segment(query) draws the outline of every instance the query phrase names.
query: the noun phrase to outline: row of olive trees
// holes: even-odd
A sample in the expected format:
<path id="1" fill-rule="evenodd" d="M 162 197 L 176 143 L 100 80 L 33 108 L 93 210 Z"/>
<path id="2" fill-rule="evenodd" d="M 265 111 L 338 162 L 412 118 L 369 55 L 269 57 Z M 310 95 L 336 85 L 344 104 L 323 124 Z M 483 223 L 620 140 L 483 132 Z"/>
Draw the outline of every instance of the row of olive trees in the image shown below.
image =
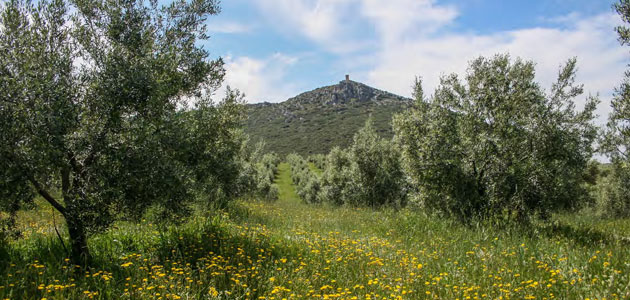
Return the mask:
<path id="1" fill-rule="evenodd" d="M 535 81 L 534 63 L 519 59 L 513 60 L 507 55 L 498 55 L 491 58 L 479 58 L 472 62 L 463 81 L 455 75 L 444 76 L 434 95 L 428 98 L 424 96 L 420 80 L 416 85 L 414 93 L 416 100 L 412 108 L 396 116 L 393 123 L 395 135 L 393 142 L 378 137 L 370 122 L 355 135 L 353 143 L 347 150 L 335 148 L 328 154 L 321 179 L 311 173 L 303 159 L 292 157 L 297 184 L 306 187 L 317 186 L 308 190 L 309 202 L 375 206 L 389 205 L 398 207 L 410 202 L 426 209 L 463 220 L 497 218 L 525 221 L 534 216 L 545 218 L 554 210 L 575 208 L 589 201 L 586 176 L 588 164 L 595 150 L 593 144 L 597 137 L 597 129 L 592 123 L 598 98 L 587 96 L 583 110 L 575 110 L 575 99 L 583 93 L 582 86 L 575 84 L 576 60 L 571 58 L 559 71 L 558 79 L 547 93 Z"/>
<path id="2" fill-rule="evenodd" d="M 253 152 L 249 153 L 245 150 L 242 156 L 242 164 L 240 177 L 239 179 L 240 183 L 239 187 L 243 195 L 249 195 L 258 198 L 266 199 L 270 201 L 277 200 L 279 192 L 277 185 L 273 183 L 278 172 L 278 166 L 280 162 L 279 156 L 274 153 L 267 153 L 263 154 L 264 142 L 259 142 Z"/>
<path id="3" fill-rule="evenodd" d="M 557 81 L 546 91 L 535 80 L 535 63 L 519 59 L 513 60 L 507 55 L 497 55 L 490 58 L 481 57 L 472 61 L 463 79 L 454 74 L 442 77 L 434 94 L 429 97 L 424 96 L 421 81 L 417 80 L 414 90 L 415 103 L 411 109 L 396 116 L 393 121 L 394 141 L 379 139 L 369 123 L 355 136 L 353 145 L 348 149 L 335 148 L 327 155 L 325 165 L 320 157 L 312 157 L 311 162 L 324 170 L 321 179 L 307 170 L 306 175 L 298 174 L 297 182 L 308 188 L 310 202 L 377 206 L 387 204 L 400 205 L 410 202 L 432 211 L 464 220 L 493 218 L 526 221 L 534 216 L 547 218 L 553 211 L 578 208 L 592 202 L 592 191 L 596 190 L 598 166 L 591 162 L 597 140 L 601 146 L 600 151 L 612 159 L 612 172 L 601 184 L 604 188 L 601 206 L 608 215 L 630 216 L 630 96 L 630 71 L 616 93 L 607 129 L 602 136 L 593 122 L 599 98 L 591 96 L 581 98 L 583 86 L 575 83 L 576 59 L 569 60 L 559 71 Z M 625 22 L 630 22 L 630 0 L 622 0 L 614 6 Z M 622 44 L 630 44 L 630 28 L 617 27 Z M 309 169 L 301 159 L 294 169 L 297 173 Z M 581 110 L 575 109 L 578 100 L 584 104 Z"/>
<path id="4" fill-rule="evenodd" d="M 322 154 L 315 154 L 310 156 L 309 156 L 307 160 L 320 170 L 323 170 L 325 167 L 326 159 L 326 155 Z"/>
<path id="5" fill-rule="evenodd" d="M 576 110 L 576 101 L 583 92 L 582 86 L 575 83 L 576 59 L 571 59 L 559 71 L 557 80 L 547 92 L 535 81 L 534 62 L 519 59 L 513 60 L 507 55 L 497 55 L 491 58 L 478 58 L 472 62 L 463 81 L 455 75 L 443 77 L 433 97 L 425 97 L 419 79 L 416 84 L 414 94 L 416 99 L 412 108 L 394 117 L 393 124 L 395 135 L 392 142 L 377 137 L 369 121 L 363 129 L 355 135 L 353 143 L 349 149 L 334 148 L 326 157 L 321 178 L 316 178 L 319 202 L 374 206 L 386 205 L 401 206 L 409 202 L 431 211 L 463 220 L 497 218 L 505 220 L 527 221 L 534 217 L 547 218 L 553 211 L 580 208 L 593 202 L 592 191 L 604 185 L 602 206 L 608 216 L 627 216 L 630 212 L 630 173 L 628 169 L 628 98 L 621 89 L 613 104 L 614 110 L 605 135 L 599 135 L 593 120 L 598 98 L 591 96 L 584 97 L 582 110 Z M 603 150 L 611 156 L 614 168 L 603 184 L 597 180 L 599 168 L 592 160 L 595 150 L 594 144 L 600 138 Z M 312 162 L 317 163 L 321 158 L 312 157 Z"/>
<path id="6" fill-rule="evenodd" d="M 320 203 L 321 199 L 319 195 L 321 188 L 321 183 L 318 176 L 311 168 L 307 160 L 296 154 L 291 154 L 287 156 L 287 160 L 290 166 L 292 180 L 296 187 L 296 192 L 301 199 L 307 203 Z"/>
<path id="7" fill-rule="evenodd" d="M 295 154 L 291 154 L 287 158 L 291 167 L 293 181 L 296 185 L 298 194 L 305 202 L 310 203 L 326 202 L 337 205 L 358 205 L 374 207 L 388 205 L 399 207 L 405 205 L 406 199 L 407 186 L 400 163 L 400 154 L 390 142 L 378 136 L 372 125 L 372 121 L 368 120 L 365 126 L 354 137 L 353 143 L 346 151 L 336 147 L 327 155 L 313 155 L 306 160 Z M 322 171 L 321 176 L 313 171 L 309 163 Z"/>

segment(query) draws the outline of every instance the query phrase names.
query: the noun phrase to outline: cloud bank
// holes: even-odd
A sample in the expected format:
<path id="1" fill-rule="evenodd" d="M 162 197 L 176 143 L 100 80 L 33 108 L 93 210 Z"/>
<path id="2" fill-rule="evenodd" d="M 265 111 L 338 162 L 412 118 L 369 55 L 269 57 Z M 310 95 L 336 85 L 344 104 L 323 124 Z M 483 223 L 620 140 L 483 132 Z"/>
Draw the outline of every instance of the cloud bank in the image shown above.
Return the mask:
<path id="1" fill-rule="evenodd" d="M 294 94 L 295 88 L 286 78 L 287 69 L 297 62 L 299 58 L 277 53 L 271 56 L 261 59 L 257 59 L 246 56 L 233 57 L 228 55 L 225 59 L 226 77 L 223 86 L 214 94 L 220 97 L 224 95 L 227 86 L 238 89 L 245 94 L 245 98 L 249 103 L 266 102 L 277 102 L 285 100 Z"/>
<path id="2" fill-rule="evenodd" d="M 611 12 L 588 17 L 575 13 L 549 18 L 543 26 L 510 30 L 496 30 L 491 33 L 464 32 L 453 29 L 461 12 L 454 6 L 441 4 L 432 0 L 251 0 L 273 29 L 289 38 L 300 38 L 311 42 L 318 51 L 336 57 L 333 65 L 342 65 L 351 72 L 351 77 L 360 79 L 373 86 L 409 97 L 414 76 L 423 76 L 426 91 L 431 93 L 439 83 L 440 75 L 452 73 L 464 74 L 469 61 L 479 56 L 488 56 L 500 53 L 509 53 L 514 57 L 520 57 L 537 62 L 537 78 L 543 86 L 549 88 L 556 77 L 559 67 L 571 57 L 578 57 L 578 82 L 584 83 L 586 92 L 601 95 L 602 103 L 599 107 L 600 123 L 606 118 L 613 89 L 621 80 L 628 61 L 627 49 L 620 46 L 616 39 L 615 26 L 621 23 L 619 17 Z M 228 64 L 228 82 L 242 89 L 251 96 L 248 101 L 257 102 L 267 99 L 282 101 L 297 92 L 287 76 L 287 69 L 297 61 L 287 61 L 274 56 L 256 59 L 245 57 L 231 58 Z"/>

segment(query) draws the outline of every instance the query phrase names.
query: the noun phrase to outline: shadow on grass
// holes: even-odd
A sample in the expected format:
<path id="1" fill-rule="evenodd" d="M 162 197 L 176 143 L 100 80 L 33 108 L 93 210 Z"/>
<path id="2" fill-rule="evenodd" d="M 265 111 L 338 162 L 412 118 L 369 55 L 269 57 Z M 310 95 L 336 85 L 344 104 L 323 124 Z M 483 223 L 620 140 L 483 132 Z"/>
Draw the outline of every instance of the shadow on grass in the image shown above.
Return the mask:
<path id="1" fill-rule="evenodd" d="M 199 280 L 212 280 L 212 286 L 218 290 L 232 290 L 235 286 L 233 275 L 241 270 L 251 269 L 256 261 L 256 271 L 259 277 L 249 279 L 247 284 L 252 291 L 251 297 L 255 298 L 269 291 L 271 287 L 265 275 L 273 270 L 275 261 L 280 258 L 297 258 L 301 251 L 297 248 L 279 244 L 260 232 L 261 228 L 250 229 L 246 230 L 238 225 L 228 225 L 226 219 L 218 215 L 212 217 L 197 217 L 185 224 L 169 227 L 150 238 L 138 238 L 139 234 L 122 226 L 105 234 L 98 235 L 89 240 L 93 256 L 93 263 L 89 269 L 79 269 L 78 275 L 86 271 L 94 272 L 101 270 L 111 273 L 112 277 L 110 295 L 123 295 L 125 278 L 130 276 L 130 270 L 120 266 L 124 262 L 121 257 L 134 253 L 142 254 L 142 259 L 149 259 L 144 263 L 150 266 L 162 265 L 167 273 L 176 261 L 178 266 L 191 268 L 191 278 Z M 77 286 L 85 290 L 99 290 L 103 287 L 95 284 L 93 279 L 74 275 L 73 267 L 66 262 L 67 254 L 58 238 L 40 236 L 0 246 L 0 273 L 5 274 L 12 273 L 17 275 L 16 270 L 20 270 L 21 282 L 32 282 L 37 277 L 58 279 L 62 281 L 75 280 Z M 41 296 L 36 286 L 26 285 L 15 287 L 13 292 L 33 298 Z M 210 275 L 206 267 L 218 256 L 220 265 L 227 266 L 222 272 Z M 198 295 L 207 295 L 210 284 L 197 284 Z M 46 266 L 36 270 L 29 266 L 34 263 Z M 60 271 L 63 266 L 69 267 L 67 272 Z"/>
<path id="2" fill-rule="evenodd" d="M 298 258 L 299 249 L 275 244 L 266 237 L 252 230 L 248 231 L 244 229 L 240 232 L 234 229 L 230 230 L 218 223 L 212 222 L 196 228 L 184 228 L 173 231 L 170 238 L 161 239 L 160 243 L 155 250 L 156 255 L 162 264 L 172 261 L 176 261 L 180 264 L 189 264 L 194 272 L 204 272 L 203 268 L 211 264 L 210 259 L 219 257 L 223 259 L 225 265 L 233 267 L 233 271 L 237 269 L 249 269 L 254 266 L 253 261 L 263 261 L 268 263 L 256 265 L 256 270 L 264 277 L 257 281 L 253 280 L 247 283 L 252 292 L 250 296 L 254 299 L 262 295 L 271 288 L 267 279 L 264 275 L 273 271 L 274 266 L 273 262 L 281 258 Z M 233 272 L 225 271 L 221 274 L 213 276 L 215 287 L 220 290 L 229 290 L 233 284 Z"/>
<path id="3" fill-rule="evenodd" d="M 546 236 L 550 238 L 555 237 L 561 237 L 572 241 L 582 246 L 607 245 L 613 245 L 630 246 L 630 239 L 603 232 L 592 228 L 584 227 L 578 227 L 574 225 L 566 224 L 557 221 L 537 228 Z"/>

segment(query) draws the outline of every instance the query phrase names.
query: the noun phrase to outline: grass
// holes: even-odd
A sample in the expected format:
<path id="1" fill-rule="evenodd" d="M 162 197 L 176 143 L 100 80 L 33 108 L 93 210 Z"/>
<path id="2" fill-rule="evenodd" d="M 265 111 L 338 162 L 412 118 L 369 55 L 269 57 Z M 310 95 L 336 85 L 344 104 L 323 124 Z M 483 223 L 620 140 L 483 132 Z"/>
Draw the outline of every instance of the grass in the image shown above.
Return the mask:
<path id="1" fill-rule="evenodd" d="M 309 169 L 317 175 L 320 176 L 322 175 L 323 171 L 317 167 L 314 163 L 310 162 L 308 162 L 308 165 Z"/>
<path id="2" fill-rule="evenodd" d="M 290 165 L 287 163 L 280 163 L 278 166 L 278 175 L 276 179 L 276 183 L 279 189 L 279 197 L 283 202 L 292 203 L 296 203 L 300 201 L 292 181 L 290 170 Z"/>
<path id="3" fill-rule="evenodd" d="M 277 181 L 280 198 L 275 203 L 235 201 L 226 212 L 198 213 L 185 225 L 161 228 L 144 220 L 138 224 L 121 223 L 105 233 L 90 238 L 90 246 L 97 261 L 94 269 L 82 270 L 70 265 L 58 240 L 50 230 L 49 216 L 43 215 L 39 222 L 31 218 L 27 227 L 36 229 L 27 238 L 5 245 L 5 264 L 0 263 L 0 299 L 113 299 L 301 299 L 629 299 L 630 293 L 630 246 L 624 237 L 630 236 L 630 220 L 604 220 L 578 215 L 557 215 L 552 224 L 543 224 L 530 228 L 473 228 L 411 210 L 394 211 L 304 204 L 295 193 L 288 164 L 280 164 Z M 41 209 L 26 214 L 37 214 L 50 209 Z"/>

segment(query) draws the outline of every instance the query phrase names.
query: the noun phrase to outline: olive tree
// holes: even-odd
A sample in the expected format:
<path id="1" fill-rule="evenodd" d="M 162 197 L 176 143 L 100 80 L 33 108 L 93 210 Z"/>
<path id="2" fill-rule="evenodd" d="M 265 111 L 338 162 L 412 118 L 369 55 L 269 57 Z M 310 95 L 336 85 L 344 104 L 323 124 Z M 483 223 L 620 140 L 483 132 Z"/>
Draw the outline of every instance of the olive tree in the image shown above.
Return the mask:
<path id="1" fill-rule="evenodd" d="M 238 170 L 233 158 L 239 150 L 241 137 L 238 128 L 242 112 L 239 94 L 229 92 L 223 103 L 212 103 L 209 97 L 224 78 L 223 61 L 209 59 L 209 55 L 198 42 L 207 39 L 204 21 L 220 11 L 216 0 L 176 0 L 168 5 L 159 5 L 158 1 L 124 0 L 46 0 L 36 1 L 10 0 L 0 6 L 0 184 L 0 209 L 14 213 L 38 194 L 64 216 L 71 244 L 71 257 L 76 264 L 89 262 L 88 235 L 105 229 L 117 219 L 140 214 L 149 207 L 156 207 L 165 213 L 183 213 L 196 192 L 203 191 L 228 196 Z M 195 103 L 191 111 L 182 111 L 186 103 Z"/>
<path id="2" fill-rule="evenodd" d="M 355 200 L 364 205 L 373 206 L 391 205 L 397 207 L 404 205 L 406 196 L 405 181 L 403 171 L 400 165 L 400 153 L 394 145 L 389 141 L 379 137 L 374 128 L 370 117 L 366 122 L 365 126 L 354 136 L 353 144 L 349 147 L 352 162 L 350 169 L 350 173 L 355 186 L 357 186 L 356 191 Z"/>
<path id="3" fill-rule="evenodd" d="M 311 204 L 321 202 L 320 192 L 321 190 L 321 181 L 318 175 L 312 171 L 307 160 L 297 154 L 294 153 L 287 155 L 287 160 L 290 166 L 292 180 L 296 187 L 296 191 L 299 197 L 305 202 Z"/>
<path id="4" fill-rule="evenodd" d="M 345 151 L 336 147 L 328 154 L 326 166 L 321 178 L 321 196 L 325 201 L 335 204 L 361 205 L 375 207 L 386 205 L 397 207 L 405 205 L 406 195 L 406 183 L 400 163 L 400 153 L 391 142 L 379 137 L 373 126 L 371 118 L 366 121 L 365 126 L 355 134 L 352 145 Z"/>
<path id="5" fill-rule="evenodd" d="M 588 195 L 583 188 L 583 173 L 593 152 L 592 143 L 596 136 L 596 129 L 592 123 L 598 98 L 587 96 L 583 111 L 576 111 L 574 99 L 583 93 L 582 85 L 575 85 L 576 59 L 571 59 L 560 69 L 557 81 L 553 84 L 550 92 L 545 92 L 535 80 L 534 62 L 517 59 L 512 61 L 508 55 L 498 55 L 491 58 L 481 57 L 471 62 L 464 81 L 456 75 L 445 76 L 431 98 L 426 99 L 419 80 L 415 89 L 416 104 L 414 108 L 396 117 L 394 123 L 396 138 L 403 152 L 405 170 L 417 193 L 414 198 L 423 206 L 466 220 L 500 215 L 510 219 L 526 220 L 533 215 L 545 217 L 555 209 L 575 207 Z"/>
<path id="6" fill-rule="evenodd" d="M 610 114 L 605 133 L 602 142 L 602 146 L 603 152 L 609 156 L 613 165 L 613 171 L 607 183 L 608 184 L 605 191 L 604 208 L 608 214 L 619 216 L 630 216 L 630 185 L 629 187 L 630 174 L 630 71 L 627 71 L 621 85 L 616 89 L 614 97 L 611 103 L 612 111 Z M 614 5 L 615 10 L 619 13 L 625 23 L 630 23 L 630 1 L 626 0 L 622 0 Z M 624 26 L 618 26 L 616 30 L 619 36 L 619 40 L 623 46 L 630 44 L 630 29 Z"/>
<path id="7" fill-rule="evenodd" d="M 356 187 L 353 182 L 351 168 L 352 164 L 351 155 L 346 151 L 335 145 L 326 157 L 326 159 L 322 175 L 321 182 L 322 187 L 321 194 L 323 201 L 337 205 L 341 205 L 354 202 L 353 198 L 356 194 Z"/>

